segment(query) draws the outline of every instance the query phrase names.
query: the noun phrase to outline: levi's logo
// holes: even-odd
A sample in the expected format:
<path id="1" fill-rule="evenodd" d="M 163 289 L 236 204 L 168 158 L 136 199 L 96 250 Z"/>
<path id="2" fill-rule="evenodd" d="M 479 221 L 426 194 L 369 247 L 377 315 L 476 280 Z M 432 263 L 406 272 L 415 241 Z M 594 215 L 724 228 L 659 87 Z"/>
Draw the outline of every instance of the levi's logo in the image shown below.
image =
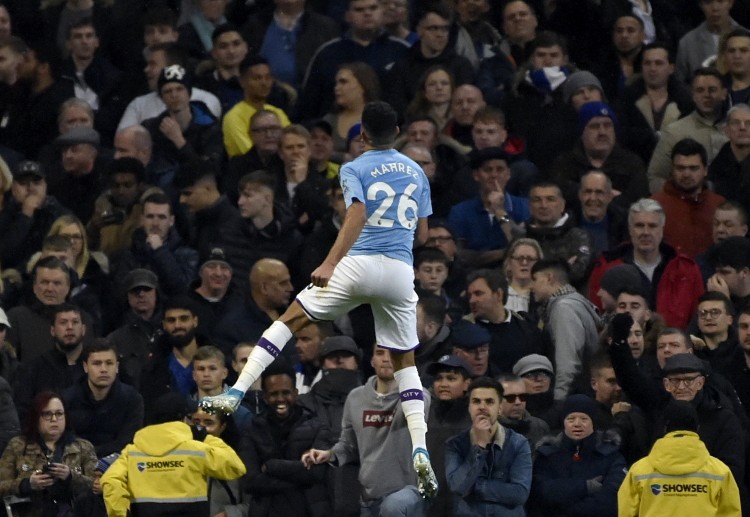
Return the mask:
<path id="1" fill-rule="evenodd" d="M 363 421 L 362 423 L 363 427 L 375 427 L 377 428 L 390 427 L 393 420 L 393 411 L 383 411 L 365 410 L 363 413 Z"/>

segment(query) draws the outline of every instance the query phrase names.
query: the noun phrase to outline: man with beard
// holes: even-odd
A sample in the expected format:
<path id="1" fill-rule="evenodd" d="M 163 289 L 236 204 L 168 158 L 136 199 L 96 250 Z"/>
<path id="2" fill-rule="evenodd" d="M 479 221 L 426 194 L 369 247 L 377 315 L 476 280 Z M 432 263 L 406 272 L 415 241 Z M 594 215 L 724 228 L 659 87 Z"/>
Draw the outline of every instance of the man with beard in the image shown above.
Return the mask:
<path id="1" fill-rule="evenodd" d="M 328 515 L 332 513 L 325 486 L 326 465 L 306 466 L 299 460 L 306 451 L 316 448 L 327 447 L 330 442 L 330 435 L 325 425 L 311 412 L 298 404 L 298 394 L 295 388 L 295 371 L 285 362 L 279 361 L 269 366 L 261 375 L 264 398 L 268 406 L 267 410 L 253 419 L 243 433 L 239 453 L 248 470 L 242 482 L 244 491 L 252 495 L 257 516 Z"/>
<path id="2" fill-rule="evenodd" d="M 664 239 L 690 258 L 709 249 L 713 240 L 713 215 L 716 208 L 725 201 L 724 197 L 711 191 L 706 180 L 708 169 L 706 150 L 700 143 L 690 138 L 686 138 L 677 142 L 672 150 L 672 169 L 670 177 L 660 192 L 651 196 L 663 206 L 666 217 L 664 232 Z"/>
<path id="3" fill-rule="evenodd" d="M 51 391 L 59 393 L 76 382 L 84 376 L 81 355 L 83 348 L 83 339 L 87 329 L 83 321 L 81 311 L 77 306 L 67 303 L 63 303 L 54 308 L 50 332 L 54 342 L 54 348 L 28 362 L 21 364 L 14 388 L 14 398 L 21 422 L 25 421 L 25 417 L 35 396 L 42 391 Z"/>
<path id="4" fill-rule="evenodd" d="M 91 442 L 95 447 L 97 457 L 103 457 L 120 451 L 131 442 L 136 431 L 143 426 L 144 409 L 142 396 L 131 386 L 121 383 L 117 376 L 119 365 L 116 347 L 104 339 L 98 339 L 90 346 L 85 347 L 81 356 L 86 374 L 76 383 L 65 390 L 62 394 L 67 412 L 67 422 L 75 429 L 78 436 Z"/>
<path id="5" fill-rule="evenodd" d="M 196 331 L 198 326 L 198 318 L 195 312 L 192 300 L 184 296 L 169 299 L 165 305 L 162 326 L 163 332 L 161 342 L 150 356 L 149 361 L 145 364 L 141 382 L 140 390 L 146 404 L 146 420 L 149 421 L 150 403 L 166 393 L 171 392 L 177 392 L 187 397 L 196 391 L 196 384 L 193 378 L 193 358 L 199 347 Z"/>

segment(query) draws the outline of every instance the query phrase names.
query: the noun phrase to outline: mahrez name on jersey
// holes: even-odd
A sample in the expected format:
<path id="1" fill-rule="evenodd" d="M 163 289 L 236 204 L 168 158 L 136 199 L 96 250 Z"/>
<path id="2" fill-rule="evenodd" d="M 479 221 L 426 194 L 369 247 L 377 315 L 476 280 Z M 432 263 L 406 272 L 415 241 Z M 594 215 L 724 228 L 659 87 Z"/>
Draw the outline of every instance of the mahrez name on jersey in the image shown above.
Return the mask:
<path id="1" fill-rule="evenodd" d="M 401 172 L 415 178 L 419 177 L 418 171 L 403 162 L 392 162 L 388 163 L 384 163 L 370 171 L 370 174 L 373 178 L 393 172 Z"/>

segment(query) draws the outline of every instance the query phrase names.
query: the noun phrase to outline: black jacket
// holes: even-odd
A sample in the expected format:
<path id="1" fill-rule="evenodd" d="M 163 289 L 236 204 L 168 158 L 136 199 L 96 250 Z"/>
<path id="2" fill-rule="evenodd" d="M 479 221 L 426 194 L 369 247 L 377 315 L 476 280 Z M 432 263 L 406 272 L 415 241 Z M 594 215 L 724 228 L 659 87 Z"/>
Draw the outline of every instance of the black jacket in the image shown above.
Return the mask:
<path id="1" fill-rule="evenodd" d="M 65 402 L 67 420 L 78 436 L 91 442 L 94 446 L 98 457 L 103 457 L 115 452 L 120 452 L 127 444 L 131 442 L 136 431 L 143 427 L 144 411 L 143 398 L 134 388 L 116 379 L 107 396 L 101 401 L 95 400 L 88 384 L 88 379 L 85 375 L 77 383 L 65 390 L 62 395 Z"/>
<path id="2" fill-rule="evenodd" d="M 300 460 L 302 454 L 311 448 L 327 449 L 332 445 L 328 429 L 309 411 L 296 404 L 291 407 L 289 418 L 281 421 L 267 411 L 253 419 L 243 434 L 239 453 L 248 470 L 242 481 L 243 490 L 253 496 L 253 502 L 250 506 L 250 517 L 318 517 L 328 517 L 331 513 L 331 506 L 327 496 L 324 481 L 328 465 L 324 464 L 307 469 Z"/>

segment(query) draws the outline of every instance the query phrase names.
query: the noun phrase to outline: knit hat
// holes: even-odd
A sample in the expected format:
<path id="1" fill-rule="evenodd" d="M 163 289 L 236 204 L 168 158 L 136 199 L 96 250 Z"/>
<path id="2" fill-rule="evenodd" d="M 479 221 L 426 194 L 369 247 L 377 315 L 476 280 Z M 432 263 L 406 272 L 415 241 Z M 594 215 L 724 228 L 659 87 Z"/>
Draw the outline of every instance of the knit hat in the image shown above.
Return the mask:
<path id="1" fill-rule="evenodd" d="M 597 407 L 595 401 L 586 395 L 578 394 L 569 396 L 564 402 L 562 414 L 564 420 L 570 413 L 583 413 L 587 415 L 591 418 L 592 422 L 595 421 L 597 413 Z"/>
<path id="2" fill-rule="evenodd" d="M 603 88 L 599 79 L 589 71 L 581 70 L 569 75 L 563 86 L 563 98 L 565 103 L 569 103 L 572 96 L 581 88 L 585 86 L 592 86 L 597 88 L 601 93 L 603 99 L 604 95 Z"/>
<path id="3" fill-rule="evenodd" d="M 348 130 L 347 135 L 347 145 L 349 145 L 353 139 L 358 138 L 361 133 L 362 126 L 361 122 L 357 122 Z"/>
<path id="4" fill-rule="evenodd" d="M 513 374 L 520 377 L 530 372 L 541 370 L 548 372 L 550 375 L 554 375 L 554 372 L 552 364 L 548 358 L 539 354 L 530 354 L 519 359 L 513 367 Z"/>
<path id="5" fill-rule="evenodd" d="M 232 269 L 232 267 L 229 263 L 224 249 L 215 245 L 214 247 L 211 247 L 208 257 L 204 260 L 200 267 L 200 269 L 211 263 L 220 263 Z"/>
<path id="6" fill-rule="evenodd" d="M 96 465 L 95 470 L 96 472 L 100 472 L 102 473 L 106 472 L 109 467 L 117 460 L 120 455 L 119 453 L 113 453 L 99 459 Z"/>
<path id="7" fill-rule="evenodd" d="M 642 278 L 636 266 L 629 264 L 623 264 L 614 267 L 606 271 L 602 276 L 600 286 L 615 299 L 624 288 L 640 287 L 642 283 Z"/>
<path id="8" fill-rule="evenodd" d="M 191 93 L 192 85 L 189 74 L 184 67 L 174 64 L 163 68 L 159 75 L 158 82 L 158 89 L 159 95 L 161 95 L 161 91 L 164 85 L 171 82 L 176 82 L 182 84 L 187 90 L 189 94 Z"/>
<path id="9" fill-rule="evenodd" d="M 578 122 L 579 132 L 583 132 L 589 122 L 596 117 L 606 117 L 611 119 L 616 128 L 618 124 L 618 122 L 613 109 L 605 103 L 596 101 L 586 103 L 581 106 L 578 116 Z"/>
<path id="10" fill-rule="evenodd" d="M 681 400 L 671 399 L 662 412 L 665 424 L 665 432 L 680 431 L 698 431 L 699 421 L 697 411 L 691 402 Z"/>

